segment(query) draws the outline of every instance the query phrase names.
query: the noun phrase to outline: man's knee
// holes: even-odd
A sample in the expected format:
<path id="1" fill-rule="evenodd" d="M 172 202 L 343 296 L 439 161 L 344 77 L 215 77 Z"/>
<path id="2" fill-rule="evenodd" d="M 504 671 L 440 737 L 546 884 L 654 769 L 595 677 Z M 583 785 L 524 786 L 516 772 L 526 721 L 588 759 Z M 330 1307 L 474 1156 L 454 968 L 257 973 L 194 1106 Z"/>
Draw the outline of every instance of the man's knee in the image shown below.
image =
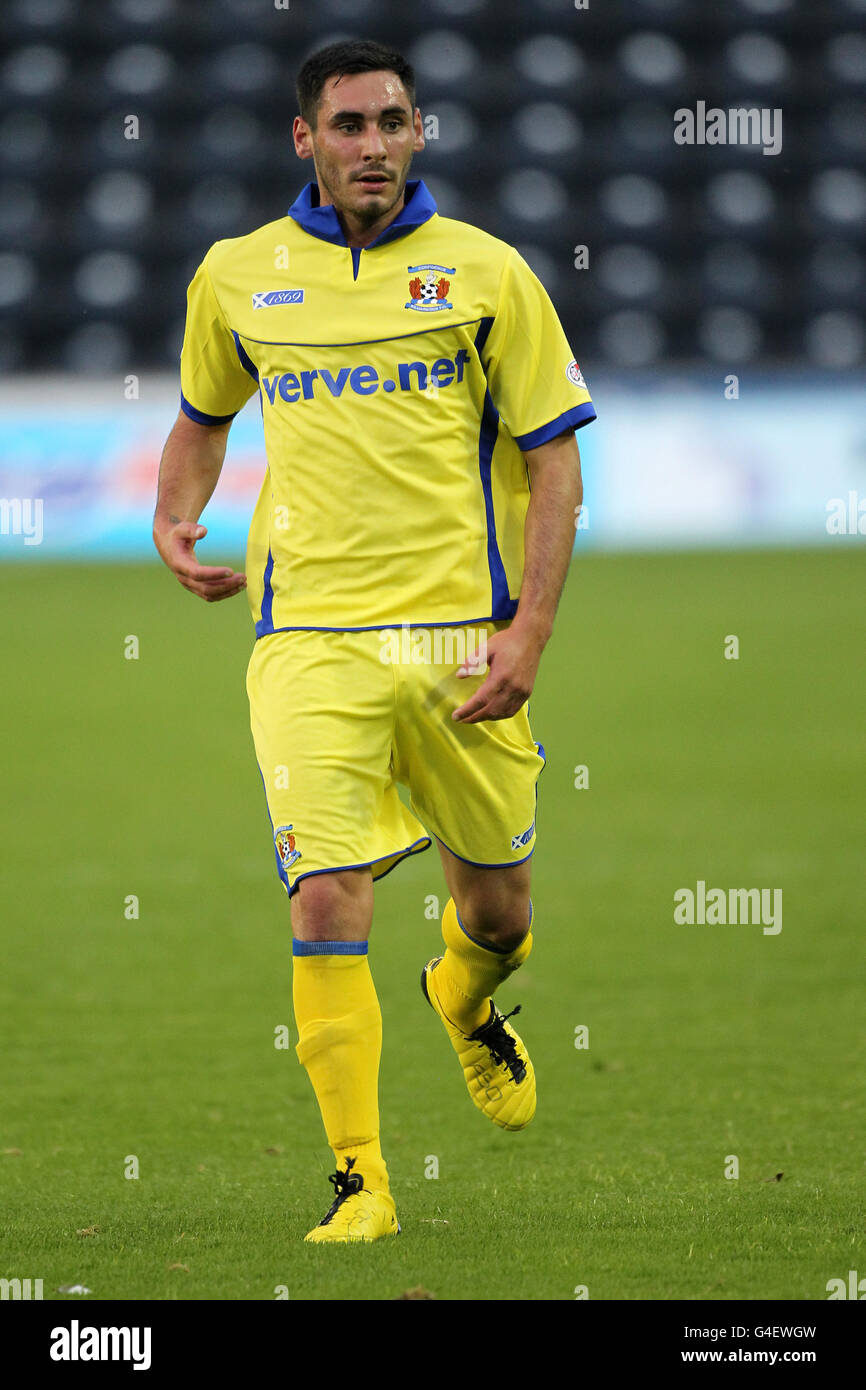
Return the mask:
<path id="1" fill-rule="evenodd" d="M 304 940 L 367 940 L 372 919 L 373 891 L 370 870 L 341 870 L 312 875 L 302 880 L 292 900 L 292 926 L 295 937 Z"/>
<path id="2" fill-rule="evenodd" d="M 468 933 L 501 949 L 515 950 L 525 938 L 529 930 L 531 910 L 528 888 L 519 890 L 507 885 L 486 885 L 481 881 L 462 894 L 456 905 L 461 922 Z"/>

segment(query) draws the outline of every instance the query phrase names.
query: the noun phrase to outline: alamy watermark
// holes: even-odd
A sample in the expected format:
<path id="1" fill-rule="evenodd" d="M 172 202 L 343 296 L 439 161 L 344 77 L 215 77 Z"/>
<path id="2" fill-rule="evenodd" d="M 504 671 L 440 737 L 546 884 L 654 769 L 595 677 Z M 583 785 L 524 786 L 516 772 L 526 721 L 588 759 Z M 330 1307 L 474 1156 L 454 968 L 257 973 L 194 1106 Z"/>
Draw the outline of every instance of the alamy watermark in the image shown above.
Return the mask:
<path id="1" fill-rule="evenodd" d="M 782 108 L 708 108 L 705 101 L 697 101 L 695 109 L 679 108 L 674 113 L 674 142 L 680 145 L 725 145 L 760 146 L 764 155 L 778 156 L 782 149 Z"/>
<path id="2" fill-rule="evenodd" d="M 468 665 L 480 674 L 487 668 L 487 630 L 470 627 L 414 628 L 408 623 L 399 628 L 380 631 L 381 646 L 378 659 L 384 664 L 405 665 Z"/>
<path id="3" fill-rule="evenodd" d="M 40 545 L 43 538 L 43 498 L 0 498 L 0 535 L 23 535 L 25 545 Z"/>
<path id="4" fill-rule="evenodd" d="M 827 533 L 831 535 L 866 535 L 866 497 L 861 498 L 856 490 L 848 490 L 847 499 L 839 497 L 828 499 L 825 509 L 827 514 L 825 525 Z"/>
<path id="5" fill-rule="evenodd" d="M 848 1270 L 847 1281 L 839 1277 L 829 1279 L 825 1286 L 828 1296 L 828 1300 L 851 1300 L 862 1301 L 866 1300 L 866 1278 L 860 1278 L 857 1270 Z"/>
<path id="6" fill-rule="evenodd" d="M 43 1299 L 43 1279 L 0 1278 L 0 1300 L 26 1301 Z"/>
<path id="7" fill-rule="evenodd" d="M 763 925 L 763 934 L 776 935 L 782 930 L 782 889 L 707 888 L 704 880 L 697 880 L 696 889 L 680 888 L 674 891 L 674 922 L 678 924 L 699 925 Z"/>
<path id="8" fill-rule="evenodd" d="M 112 1326 L 80 1326 L 78 1319 L 73 1319 L 69 1327 L 59 1326 L 52 1329 L 49 1356 L 53 1361 L 131 1361 L 133 1370 L 148 1370 L 151 1365 L 151 1347 L 152 1331 L 150 1327 Z"/>

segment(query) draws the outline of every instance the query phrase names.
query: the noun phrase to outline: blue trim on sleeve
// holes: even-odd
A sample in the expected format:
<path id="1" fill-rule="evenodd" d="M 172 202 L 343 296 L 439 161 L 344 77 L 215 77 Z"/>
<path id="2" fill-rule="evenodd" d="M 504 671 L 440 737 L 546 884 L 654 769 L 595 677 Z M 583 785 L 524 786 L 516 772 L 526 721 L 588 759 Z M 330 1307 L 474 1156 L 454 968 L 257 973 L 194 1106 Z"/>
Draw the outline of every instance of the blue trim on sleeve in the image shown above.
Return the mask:
<path id="1" fill-rule="evenodd" d="M 570 427 L 576 429 L 595 420 L 597 416 L 592 402 L 586 402 L 581 405 L 573 407 L 549 423 L 525 434 L 513 437 L 520 450 L 529 450 L 540 446 L 565 431 Z"/>
<path id="2" fill-rule="evenodd" d="M 256 638 L 273 633 L 273 625 L 272 610 L 274 597 L 271 582 L 274 565 L 274 561 L 272 551 L 269 546 L 268 556 L 263 577 L 263 595 L 260 620 L 255 624 Z"/>
<path id="3" fill-rule="evenodd" d="M 293 937 L 292 944 L 292 956 L 320 956 L 351 955 L 364 956 L 368 954 L 368 941 L 303 941 Z"/>
<path id="4" fill-rule="evenodd" d="M 234 339 L 237 352 L 241 364 L 258 385 L 259 382 L 259 374 L 255 365 L 249 357 L 242 345 L 238 333 L 234 330 L 231 331 Z"/>
<path id="5" fill-rule="evenodd" d="M 206 426 L 223 424 L 233 420 L 238 412 L 222 416 L 214 416 L 198 410 L 181 394 L 181 410 L 196 423 Z"/>

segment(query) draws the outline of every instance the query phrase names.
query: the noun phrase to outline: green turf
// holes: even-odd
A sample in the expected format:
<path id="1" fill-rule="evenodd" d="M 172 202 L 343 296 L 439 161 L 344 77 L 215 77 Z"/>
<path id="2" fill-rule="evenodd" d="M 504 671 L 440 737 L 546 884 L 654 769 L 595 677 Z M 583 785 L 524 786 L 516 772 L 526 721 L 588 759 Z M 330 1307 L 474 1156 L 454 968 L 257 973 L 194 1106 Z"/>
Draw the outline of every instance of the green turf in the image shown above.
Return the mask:
<path id="1" fill-rule="evenodd" d="M 866 1268 L 864 1236 L 862 893 L 866 552 L 828 548 L 820 552 L 578 557 L 531 707 L 535 735 L 546 744 L 535 868 L 536 950 L 500 998 L 524 1004 L 520 1022 L 539 1076 L 539 1113 L 520 1135 L 499 1133 L 471 1106 L 448 1041 L 418 991 L 418 971 L 440 940 L 424 898 L 446 893 L 433 851 L 408 862 L 379 885 L 371 959 L 384 1013 L 382 1132 L 404 1234 L 370 1248 L 310 1248 L 300 1238 L 328 1205 L 332 1167 L 307 1078 L 293 1055 L 288 910 L 277 876 L 247 721 L 244 676 L 251 635 L 244 599 L 209 607 L 182 591 L 161 568 L 20 566 L 0 571 L 4 605 L 3 971 L 0 1277 L 43 1278 L 46 1298 L 62 1284 L 82 1282 L 99 1298 L 270 1299 L 281 1284 L 293 1299 L 391 1299 L 420 1284 L 438 1299 L 571 1299 L 582 1284 L 592 1299 L 825 1299 L 828 1279 Z M 700 879 L 715 887 L 781 887 L 784 929 L 674 925 L 673 892 Z M 291 1025 L 291 1049 L 274 1048 L 274 1028 Z M 740 660 L 723 659 L 726 635 L 739 636 Z M 589 790 L 573 788 L 576 765 L 589 765 Z M 123 659 L 126 635 L 139 637 L 140 659 Z M 128 894 L 140 898 L 139 920 L 123 917 Z M 589 1049 L 574 1048 L 576 1026 L 589 1026 Z M 727 1155 L 739 1158 L 739 1180 L 724 1178 Z M 138 1157 L 140 1178 L 124 1179 L 127 1155 Z M 439 1180 L 424 1177 L 427 1156 L 439 1158 Z"/>

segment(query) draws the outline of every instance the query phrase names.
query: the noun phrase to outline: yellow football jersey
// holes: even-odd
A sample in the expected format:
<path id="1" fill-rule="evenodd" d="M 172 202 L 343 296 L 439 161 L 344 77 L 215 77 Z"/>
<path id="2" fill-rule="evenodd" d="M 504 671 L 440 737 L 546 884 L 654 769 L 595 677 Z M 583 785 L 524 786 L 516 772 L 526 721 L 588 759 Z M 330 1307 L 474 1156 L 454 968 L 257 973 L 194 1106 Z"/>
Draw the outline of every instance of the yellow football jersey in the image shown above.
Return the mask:
<path id="1" fill-rule="evenodd" d="M 182 409 L 199 424 L 226 422 L 259 390 L 268 466 L 250 526 L 247 551 L 247 591 L 258 636 L 296 628 L 334 630 L 459 624 L 513 618 L 520 592 L 529 483 L 523 452 L 596 418 L 590 395 L 547 293 L 515 249 L 470 224 L 441 217 L 423 182 L 407 183 L 405 208 L 375 242 L 363 250 L 348 248 L 334 208 L 318 206 L 318 186 L 309 184 L 283 219 L 211 247 L 191 284 L 181 366 Z"/>

